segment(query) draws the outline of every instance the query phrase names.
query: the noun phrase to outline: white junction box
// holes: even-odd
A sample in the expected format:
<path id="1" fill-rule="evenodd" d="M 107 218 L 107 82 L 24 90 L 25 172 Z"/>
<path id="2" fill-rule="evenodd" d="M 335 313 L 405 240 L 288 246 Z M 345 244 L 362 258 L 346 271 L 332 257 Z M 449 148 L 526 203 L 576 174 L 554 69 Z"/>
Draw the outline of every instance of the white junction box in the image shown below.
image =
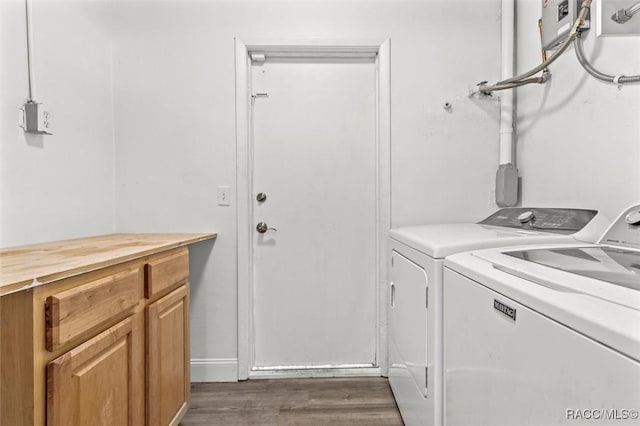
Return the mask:
<path id="1" fill-rule="evenodd" d="M 617 23 L 611 16 L 620 10 L 626 9 L 635 4 L 637 0 L 597 0 L 595 9 L 596 22 L 598 22 L 597 31 L 597 36 L 640 36 L 640 12 L 633 17 L 624 23 Z"/>
<path id="2" fill-rule="evenodd" d="M 546 50 L 554 50 L 567 37 L 574 23 L 577 18 L 582 4 L 582 0 L 542 0 L 542 47 Z M 588 15 L 583 28 L 588 28 L 588 21 L 589 17 Z"/>
<path id="3" fill-rule="evenodd" d="M 32 133 L 50 135 L 52 134 L 52 120 L 51 113 L 45 109 L 43 103 L 31 102 L 31 101 L 24 104 L 21 109 L 23 114 L 21 127 L 27 132 Z"/>

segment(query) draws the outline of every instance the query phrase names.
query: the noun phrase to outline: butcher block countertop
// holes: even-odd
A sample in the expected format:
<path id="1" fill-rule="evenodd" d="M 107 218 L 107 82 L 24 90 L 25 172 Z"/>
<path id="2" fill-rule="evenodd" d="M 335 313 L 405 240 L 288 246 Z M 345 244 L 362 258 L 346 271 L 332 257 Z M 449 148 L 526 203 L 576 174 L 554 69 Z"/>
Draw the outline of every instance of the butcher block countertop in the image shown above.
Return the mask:
<path id="1" fill-rule="evenodd" d="M 117 264 L 151 255 L 174 248 L 210 239 L 217 238 L 217 233 L 150 234 L 122 233 L 60 241 L 10 248 L 0 249 L 0 296 Z"/>

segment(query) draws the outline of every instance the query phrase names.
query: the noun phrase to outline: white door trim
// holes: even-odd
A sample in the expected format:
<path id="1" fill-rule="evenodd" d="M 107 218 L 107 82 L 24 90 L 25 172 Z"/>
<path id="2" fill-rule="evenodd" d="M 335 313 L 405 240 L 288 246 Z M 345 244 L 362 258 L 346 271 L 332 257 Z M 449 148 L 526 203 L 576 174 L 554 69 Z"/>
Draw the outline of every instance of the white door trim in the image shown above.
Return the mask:
<path id="1" fill-rule="evenodd" d="M 377 361 L 382 375 L 386 376 L 388 351 L 387 338 L 387 238 L 391 222 L 391 200 L 390 196 L 391 176 L 390 69 L 390 39 L 379 42 L 335 40 L 253 41 L 247 44 L 236 37 L 235 42 L 236 109 L 237 258 L 238 300 L 238 380 L 249 379 L 253 356 L 253 348 L 251 342 L 253 320 L 252 315 L 252 271 L 253 265 L 252 224 L 252 149 L 251 112 L 250 51 L 289 57 L 356 57 L 376 55 L 376 93 L 377 97 L 376 118 L 377 170 L 376 177 L 377 195 L 376 204 L 377 239 L 378 301 L 378 324 Z"/>

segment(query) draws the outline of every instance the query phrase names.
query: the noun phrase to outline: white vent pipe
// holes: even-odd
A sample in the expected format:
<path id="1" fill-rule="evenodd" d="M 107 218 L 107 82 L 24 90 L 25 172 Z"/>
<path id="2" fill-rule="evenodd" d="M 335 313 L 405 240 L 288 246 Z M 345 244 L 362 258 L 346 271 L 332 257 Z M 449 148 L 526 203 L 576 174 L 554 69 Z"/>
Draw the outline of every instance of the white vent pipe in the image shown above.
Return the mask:
<path id="1" fill-rule="evenodd" d="M 505 80 L 511 78 L 514 74 L 514 65 L 515 53 L 514 49 L 515 31 L 515 0 L 502 0 L 501 37 L 501 80 Z M 500 165 L 511 164 L 515 164 L 514 151 L 514 90 L 505 90 L 500 96 Z"/>
<path id="2" fill-rule="evenodd" d="M 501 207 L 512 207 L 518 203 L 519 196 L 518 171 L 515 166 L 514 145 L 514 95 L 513 90 L 506 90 L 500 97 L 499 167 L 496 173 L 496 181 L 495 194 L 496 204 Z M 510 78 L 514 75 L 514 65 L 515 53 L 514 49 L 515 31 L 515 0 L 502 0 L 501 27 L 501 82 Z"/>

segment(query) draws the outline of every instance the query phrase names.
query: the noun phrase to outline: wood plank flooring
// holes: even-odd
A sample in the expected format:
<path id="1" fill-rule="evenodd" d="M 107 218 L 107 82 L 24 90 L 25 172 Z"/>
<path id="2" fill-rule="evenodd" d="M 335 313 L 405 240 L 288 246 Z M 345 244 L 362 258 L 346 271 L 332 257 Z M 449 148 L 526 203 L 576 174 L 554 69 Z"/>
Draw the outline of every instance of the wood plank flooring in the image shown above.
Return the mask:
<path id="1" fill-rule="evenodd" d="M 306 379 L 257 379 L 234 383 L 192 383 L 191 407 L 181 423 L 182 426 L 221 425 L 334 425 L 401 426 L 403 424 L 390 388 L 386 378 L 328 378 Z"/>

